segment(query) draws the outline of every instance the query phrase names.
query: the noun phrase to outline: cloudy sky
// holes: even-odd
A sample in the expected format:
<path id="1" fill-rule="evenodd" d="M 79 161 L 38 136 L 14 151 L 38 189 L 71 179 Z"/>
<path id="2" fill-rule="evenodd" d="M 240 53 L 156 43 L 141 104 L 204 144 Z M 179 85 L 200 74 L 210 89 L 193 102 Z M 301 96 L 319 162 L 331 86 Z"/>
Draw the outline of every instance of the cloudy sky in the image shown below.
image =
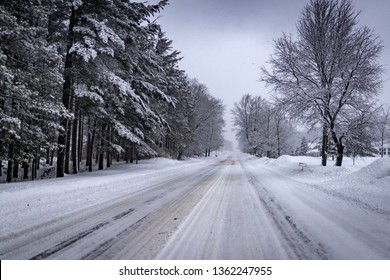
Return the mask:
<path id="1" fill-rule="evenodd" d="M 226 107 L 226 137 L 232 139 L 230 111 L 234 103 L 240 100 L 241 96 L 247 93 L 269 97 L 269 89 L 259 82 L 260 72 L 259 68 L 265 64 L 273 50 L 273 40 L 280 36 L 283 32 L 295 34 L 296 26 L 301 10 L 310 0 L 170 0 L 169 4 L 162 12 L 159 21 L 167 35 L 173 42 L 174 48 L 180 51 L 183 58 L 180 64 L 191 78 L 196 78 L 208 87 L 212 95 L 223 100 Z M 380 63 L 388 69 L 383 77 L 385 81 L 381 97 L 382 101 L 390 105 L 390 0 L 352 0 L 355 9 L 361 11 L 359 18 L 360 23 L 374 29 L 377 34 L 381 36 L 385 48 L 382 54 Z M 152 5 L 158 0 L 149 0 Z"/>

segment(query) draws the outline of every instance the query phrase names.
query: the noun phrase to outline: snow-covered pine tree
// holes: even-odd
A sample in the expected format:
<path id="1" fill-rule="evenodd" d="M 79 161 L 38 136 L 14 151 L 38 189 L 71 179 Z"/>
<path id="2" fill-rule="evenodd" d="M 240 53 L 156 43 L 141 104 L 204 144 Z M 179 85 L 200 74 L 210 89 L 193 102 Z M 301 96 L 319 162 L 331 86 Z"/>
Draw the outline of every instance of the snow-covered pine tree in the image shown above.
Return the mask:
<path id="1" fill-rule="evenodd" d="M 168 93 L 175 100 L 175 106 L 171 106 L 167 103 L 163 104 L 159 103 L 157 106 L 160 113 L 168 123 L 168 126 L 164 126 L 157 136 L 157 142 L 160 147 L 163 147 L 166 152 L 179 160 L 183 155 L 188 153 L 188 149 L 193 141 L 193 132 L 191 129 L 194 113 L 192 104 L 191 93 L 189 86 L 189 81 L 184 71 L 179 68 L 178 63 L 181 60 L 180 53 L 172 48 L 172 41 L 167 38 L 164 33 L 160 30 L 158 34 L 156 46 L 156 53 L 159 58 L 159 63 L 164 74 L 164 78 L 160 80 L 160 86 L 163 91 Z"/>
<path id="2" fill-rule="evenodd" d="M 68 117 L 67 113 L 59 102 L 57 93 L 62 81 L 59 66 L 60 57 L 54 47 L 48 43 L 48 9 L 40 1 L 30 0 L 27 5 L 25 1 L 2 1 L 0 8 L 0 24 L 2 28 L 0 32 L 1 47 L 0 52 L 0 104 L 1 156 L 1 160 L 8 160 L 7 171 L 7 182 L 11 181 L 13 177 L 18 177 L 19 164 L 23 164 L 25 170 L 24 177 L 28 176 L 29 166 L 31 170 L 33 180 L 40 165 L 38 161 L 41 153 L 41 149 L 50 147 L 54 138 L 53 131 L 59 127 L 59 119 Z"/>
<path id="3" fill-rule="evenodd" d="M 150 129 L 156 124 L 162 123 L 162 119 L 150 108 L 150 98 L 161 98 L 167 102 L 173 102 L 170 98 L 150 82 L 156 68 L 153 62 L 153 24 L 148 23 L 148 18 L 161 10 L 167 1 L 162 1 L 155 5 L 118 1 L 74 1 L 68 4 L 68 28 L 67 49 L 65 59 L 63 99 L 65 107 L 75 112 L 78 117 L 85 116 L 90 124 L 87 128 L 89 136 L 88 164 L 92 164 L 93 147 L 97 144 L 96 153 L 101 157 L 108 152 L 110 147 L 122 151 L 123 149 L 117 143 L 113 143 L 107 138 L 118 139 L 114 137 L 107 137 L 113 130 L 119 138 L 125 138 L 131 145 L 136 144 L 143 153 L 155 153 L 146 143 L 145 130 Z M 71 126 L 63 121 L 66 132 L 60 133 L 59 142 L 60 148 L 57 169 L 57 176 L 61 177 L 69 165 L 66 158 L 69 153 Z M 74 120 L 72 132 L 75 138 L 78 130 Z M 74 151 L 74 158 L 79 154 Z M 73 143 L 81 142 L 74 139 Z"/>

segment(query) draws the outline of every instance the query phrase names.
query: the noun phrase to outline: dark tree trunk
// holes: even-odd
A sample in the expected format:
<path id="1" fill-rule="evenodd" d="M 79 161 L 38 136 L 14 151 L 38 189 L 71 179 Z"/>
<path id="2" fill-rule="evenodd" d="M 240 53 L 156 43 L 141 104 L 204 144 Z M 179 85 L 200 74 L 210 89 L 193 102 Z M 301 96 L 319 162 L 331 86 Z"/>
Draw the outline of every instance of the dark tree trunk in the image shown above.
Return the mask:
<path id="1" fill-rule="evenodd" d="M 338 166 L 342 166 L 343 156 L 344 150 L 344 146 L 340 139 L 339 141 L 336 145 L 337 153 L 336 160 L 336 164 L 334 165 Z"/>
<path id="2" fill-rule="evenodd" d="M 184 150 L 179 147 L 178 153 L 177 160 L 181 160 L 182 158 L 182 156 L 184 152 Z"/>
<path id="3" fill-rule="evenodd" d="M 67 39 L 67 51 L 65 60 L 64 73 L 64 82 L 63 87 L 62 102 L 65 108 L 69 110 L 70 108 L 70 100 L 72 84 L 72 75 L 71 70 L 73 66 L 73 54 L 69 52 L 73 45 L 74 39 L 74 28 L 76 24 L 76 11 L 73 5 L 70 18 Z M 69 131 L 68 122 L 67 118 L 63 118 L 60 125 L 65 129 L 59 131 L 58 143 L 57 168 L 57 177 L 64 177 L 65 167 L 64 169 L 65 157 L 66 145 L 67 141 L 66 137 Z"/>
<path id="4" fill-rule="evenodd" d="M 98 164 L 99 162 L 100 149 L 101 149 L 100 145 L 101 141 L 98 140 L 100 140 L 98 136 L 97 142 L 95 154 L 95 164 Z"/>
<path id="5" fill-rule="evenodd" d="M 344 149 L 344 145 L 341 143 L 340 142 L 337 146 L 337 154 L 338 152 L 336 159 L 336 166 L 342 166 L 343 156 Z"/>
<path id="6" fill-rule="evenodd" d="M 36 152 L 37 164 L 37 170 L 41 169 L 40 168 L 40 147 L 38 147 Z"/>
<path id="7" fill-rule="evenodd" d="M 109 146 L 112 141 L 112 132 L 110 127 L 108 127 L 107 130 L 108 139 L 107 140 L 109 141 L 106 141 L 106 157 L 107 157 L 106 162 L 106 166 L 108 169 L 111 165 L 111 155 L 110 148 Z"/>
<path id="8" fill-rule="evenodd" d="M 64 173 L 65 154 L 66 136 L 66 132 L 64 131 L 60 131 L 59 133 L 58 142 L 57 161 L 57 172 L 56 176 L 59 177 L 64 177 L 65 171 Z M 61 124 L 64 129 L 67 130 L 68 128 L 67 120 L 63 120 L 62 122 L 61 120 Z"/>
<path id="9" fill-rule="evenodd" d="M 107 150 L 106 155 L 107 153 L 106 163 L 106 167 L 109 168 L 111 167 L 111 154 L 109 150 Z"/>
<path id="10" fill-rule="evenodd" d="M 24 169 L 23 175 L 23 179 L 28 179 L 29 165 L 28 166 L 27 162 L 23 162 L 23 171 Z"/>
<path id="11" fill-rule="evenodd" d="M 331 134 L 332 138 L 336 146 L 336 150 L 337 154 L 336 159 L 336 166 L 342 166 L 343 156 L 344 150 L 344 146 L 342 142 L 342 138 L 344 137 L 337 138 L 337 136 L 336 134 L 332 129 Z"/>
<path id="12" fill-rule="evenodd" d="M 105 126 L 103 126 L 101 133 L 99 148 L 98 165 L 98 170 L 103 170 L 104 168 L 104 141 L 103 137 L 106 129 L 105 130 Z"/>
<path id="13" fill-rule="evenodd" d="M 327 164 L 327 158 L 328 140 L 328 127 L 326 123 L 325 122 L 323 126 L 322 137 L 322 149 L 321 147 L 322 166 L 326 166 Z"/>
<path id="14" fill-rule="evenodd" d="M 134 145 L 136 144 L 132 143 L 130 147 L 130 160 L 129 158 L 130 163 L 133 163 L 134 161 Z"/>
<path id="15" fill-rule="evenodd" d="M 92 129 L 92 134 L 90 138 L 90 142 L 89 146 L 88 157 L 87 161 L 89 162 L 89 169 L 88 167 L 89 172 L 92 172 L 92 165 L 93 157 L 93 153 L 95 134 L 95 124 Z"/>
<path id="16" fill-rule="evenodd" d="M 35 177 L 35 159 L 32 160 L 31 176 L 31 180 L 34 181 Z"/>
<path id="17" fill-rule="evenodd" d="M 281 155 L 281 144 L 280 127 L 280 123 L 281 121 L 280 116 L 277 121 L 277 128 L 276 126 L 277 132 L 276 130 L 277 136 L 277 157 L 280 157 Z"/>
<path id="18" fill-rule="evenodd" d="M 384 156 L 384 136 L 382 133 L 381 142 L 381 158 L 385 157 Z"/>
<path id="19" fill-rule="evenodd" d="M 165 144 L 167 149 L 170 150 L 170 140 L 169 136 L 166 136 L 166 140 L 165 143 L 167 144 Z"/>
<path id="20" fill-rule="evenodd" d="M 130 163 L 129 162 L 129 149 L 130 151 L 129 147 L 127 147 L 125 148 L 125 152 L 124 159 L 126 164 Z"/>
<path id="21" fill-rule="evenodd" d="M 88 120 L 88 127 L 87 144 L 87 149 L 86 153 L 87 151 L 86 160 L 86 166 L 89 166 L 91 164 L 90 159 L 91 142 L 91 124 L 92 126 L 91 121 L 92 120 Z"/>
<path id="22" fill-rule="evenodd" d="M 79 123 L 78 116 L 78 111 L 76 107 L 75 109 L 75 117 L 73 121 L 72 132 L 72 148 L 71 152 L 72 158 L 72 174 L 77 174 L 78 172 L 78 168 L 79 164 L 78 159 L 78 143 L 77 139 L 78 129 L 78 121 Z M 77 105 L 75 105 L 76 106 L 77 108 Z"/>
<path id="23" fill-rule="evenodd" d="M 83 136 L 84 131 L 83 118 L 80 112 L 79 113 L 79 123 L 78 140 L 78 164 L 77 166 L 79 171 L 80 169 L 80 164 L 82 160 L 83 144 L 83 140 L 84 134 Z"/>
<path id="24" fill-rule="evenodd" d="M 50 148 L 47 148 L 46 151 L 46 165 L 49 165 L 50 163 Z"/>
<path id="25" fill-rule="evenodd" d="M 9 145 L 8 157 L 7 172 L 7 177 L 6 179 L 9 184 L 12 180 L 12 171 L 13 163 L 14 149 L 14 145 L 12 141 Z"/>
<path id="26" fill-rule="evenodd" d="M 90 154 L 91 146 L 90 148 L 91 142 L 91 136 L 90 132 L 88 132 L 87 143 L 87 148 L 86 163 L 86 167 L 89 167 L 91 164 L 90 160 L 91 158 Z"/>
<path id="27" fill-rule="evenodd" d="M 71 137 L 73 137 L 72 132 L 73 126 L 73 122 L 69 121 L 68 122 L 68 126 L 66 136 L 65 156 L 65 171 L 64 169 L 65 174 L 70 174 L 70 162 L 71 140 L 72 140 Z M 73 101 L 73 97 L 71 97 L 70 100 L 70 104 L 72 111 L 73 109 L 73 105 L 72 107 Z"/>
<path id="28" fill-rule="evenodd" d="M 52 166 L 53 165 L 54 157 L 55 150 L 54 149 L 51 151 L 50 166 Z"/>
<path id="29" fill-rule="evenodd" d="M 35 155 L 32 162 L 32 172 L 31 176 L 32 180 L 35 180 L 37 177 L 37 167 L 38 163 L 37 159 L 37 155 Z"/>
<path id="30" fill-rule="evenodd" d="M 98 161 L 98 170 L 103 170 L 104 168 L 104 150 L 101 146 L 100 148 L 100 151 Z"/>
<path id="31" fill-rule="evenodd" d="M 13 166 L 13 178 L 16 178 L 16 180 L 19 176 L 19 163 L 14 163 Z"/>

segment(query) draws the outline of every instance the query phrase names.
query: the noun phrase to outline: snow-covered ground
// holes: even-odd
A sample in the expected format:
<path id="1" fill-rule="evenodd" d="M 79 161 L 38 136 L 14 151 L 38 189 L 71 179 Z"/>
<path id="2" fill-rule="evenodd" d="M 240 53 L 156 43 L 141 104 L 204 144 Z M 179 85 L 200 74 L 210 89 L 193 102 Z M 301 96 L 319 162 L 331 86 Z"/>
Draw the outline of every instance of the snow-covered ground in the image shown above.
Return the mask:
<path id="1" fill-rule="evenodd" d="M 5 259 L 52 258 L 57 259 L 152 259 L 156 258 L 167 259 L 390 259 L 390 159 L 367 158 L 357 159 L 354 165 L 350 158 L 345 158 L 343 167 L 335 167 L 331 161 L 327 167 L 320 166 L 320 158 L 283 156 L 278 159 L 258 158 L 243 154 L 226 154 L 215 157 L 178 161 L 159 158 L 141 162 L 137 165 L 119 165 L 107 170 L 62 178 L 0 185 L 0 258 Z M 303 168 L 298 164 L 302 162 L 306 164 Z"/>
<path id="2" fill-rule="evenodd" d="M 2 237 L 28 228 L 38 222 L 43 223 L 60 217 L 65 214 L 69 214 L 136 192 L 152 186 L 156 184 L 176 177 L 177 174 L 188 174 L 204 168 L 205 163 L 216 160 L 212 158 L 203 158 L 180 161 L 162 158 L 156 158 L 148 160 L 142 160 L 137 164 L 127 164 L 115 165 L 110 169 L 68 176 L 64 178 L 21 182 L 0 185 L 0 218 L 1 222 L 0 233 L 0 242 Z"/>
<path id="3" fill-rule="evenodd" d="M 334 161 L 329 160 L 327 168 L 320 165 L 320 158 L 300 156 L 293 157 L 289 156 L 283 156 L 277 159 L 265 159 L 259 162 L 260 165 L 297 181 L 315 186 L 324 191 L 340 197 L 343 197 L 351 202 L 360 202 L 364 204 L 368 207 L 390 215 L 390 157 L 386 158 L 367 157 L 352 159 L 345 156 L 342 167 L 338 167 L 334 165 Z M 305 167 L 300 167 L 298 163 L 306 163 Z"/>
<path id="4" fill-rule="evenodd" d="M 280 210 L 278 220 L 284 228 L 293 227 L 303 243 L 308 243 L 320 257 L 330 259 L 390 259 L 390 158 L 383 159 L 369 158 L 360 159 L 353 165 L 352 160 L 346 158 L 344 167 L 335 167 L 330 161 L 328 167 L 321 167 L 319 158 L 282 156 L 278 159 L 258 159 L 249 157 L 242 163 L 253 183 L 262 195 L 268 207 Z M 298 163 L 306 163 L 307 167 L 300 167 Z M 302 252 L 304 258 L 306 258 L 306 252 Z"/>

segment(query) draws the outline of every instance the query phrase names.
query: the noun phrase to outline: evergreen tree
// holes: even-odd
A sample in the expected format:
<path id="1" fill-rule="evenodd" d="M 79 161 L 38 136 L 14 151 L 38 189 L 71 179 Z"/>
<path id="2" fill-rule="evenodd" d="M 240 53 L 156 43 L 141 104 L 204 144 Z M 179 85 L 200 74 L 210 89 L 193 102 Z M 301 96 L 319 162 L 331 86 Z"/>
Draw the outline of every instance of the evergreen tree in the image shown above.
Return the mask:
<path id="1" fill-rule="evenodd" d="M 2 154 L 2 159 L 8 160 L 7 175 L 7 182 L 11 181 L 11 169 L 15 170 L 12 177 L 18 177 L 17 173 L 19 164 L 23 164 L 26 170 L 31 164 L 33 179 L 39 166 L 39 159 L 42 148 L 52 145 L 54 129 L 59 127 L 59 119 L 69 117 L 58 100 L 57 92 L 62 81 L 59 66 L 60 57 L 55 47 L 48 43 L 48 16 L 49 12 L 46 6 L 42 5 L 42 1 L 28 1 L 29 6 L 23 1 L 4 1 L 0 6 L 0 24 L 2 28 L 0 34 L 1 47 L 0 52 L 1 65 L 0 70 L 0 122 Z"/>

